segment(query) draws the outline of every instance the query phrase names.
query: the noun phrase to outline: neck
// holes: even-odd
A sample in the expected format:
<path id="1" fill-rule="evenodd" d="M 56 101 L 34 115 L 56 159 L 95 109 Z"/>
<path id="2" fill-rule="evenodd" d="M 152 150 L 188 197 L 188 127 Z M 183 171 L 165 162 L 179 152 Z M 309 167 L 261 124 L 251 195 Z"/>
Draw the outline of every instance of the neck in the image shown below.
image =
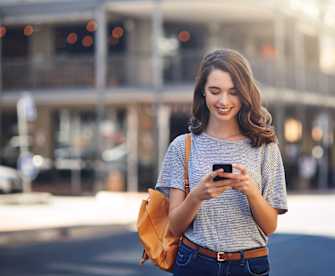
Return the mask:
<path id="1" fill-rule="evenodd" d="M 205 132 L 214 137 L 225 139 L 228 138 L 241 135 L 241 132 L 238 124 L 236 120 L 224 122 L 220 121 L 221 122 L 210 120 L 209 119 L 208 125 Z"/>

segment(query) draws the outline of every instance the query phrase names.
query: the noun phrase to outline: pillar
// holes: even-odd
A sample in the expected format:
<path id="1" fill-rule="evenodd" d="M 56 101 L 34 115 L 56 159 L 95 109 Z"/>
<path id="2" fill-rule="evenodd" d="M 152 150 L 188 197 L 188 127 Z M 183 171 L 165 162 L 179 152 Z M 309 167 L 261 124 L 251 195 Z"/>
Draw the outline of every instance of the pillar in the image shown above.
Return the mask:
<path id="1" fill-rule="evenodd" d="M 138 121 L 138 109 L 136 105 L 132 105 L 128 107 L 127 114 L 127 154 L 128 152 L 127 159 L 127 190 L 131 192 L 138 192 L 138 169 L 137 171 L 138 165 L 138 130 L 139 126 Z"/>

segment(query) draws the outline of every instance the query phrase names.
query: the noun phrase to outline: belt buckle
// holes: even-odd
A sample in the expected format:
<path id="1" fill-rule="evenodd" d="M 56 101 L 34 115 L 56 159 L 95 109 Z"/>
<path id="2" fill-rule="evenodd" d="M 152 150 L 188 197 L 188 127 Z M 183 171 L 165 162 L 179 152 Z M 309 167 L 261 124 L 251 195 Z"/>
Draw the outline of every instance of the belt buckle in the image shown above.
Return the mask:
<path id="1" fill-rule="evenodd" d="M 225 252 L 217 252 L 217 261 L 222 262 L 226 260 L 225 256 Z"/>

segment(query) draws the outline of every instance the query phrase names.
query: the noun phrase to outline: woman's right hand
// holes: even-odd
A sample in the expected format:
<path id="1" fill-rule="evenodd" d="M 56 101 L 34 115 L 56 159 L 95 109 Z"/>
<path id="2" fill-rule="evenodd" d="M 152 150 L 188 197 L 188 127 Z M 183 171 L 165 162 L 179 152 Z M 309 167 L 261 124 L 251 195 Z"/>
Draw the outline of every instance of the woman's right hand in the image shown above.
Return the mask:
<path id="1" fill-rule="evenodd" d="M 219 169 L 215 171 L 213 171 L 203 176 L 203 178 L 201 179 L 199 184 L 194 188 L 192 190 L 189 195 L 191 197 L 195 200 L 197 201 L 201 201 L 211 199 L 217 197 L 225 191 L 229 189 L 231 189 L 231 180 L 224 180 L 214 181 L 213 179 L 217 176 L 224 176 L 223 173 L 224 173 L 223 169 Z"/>

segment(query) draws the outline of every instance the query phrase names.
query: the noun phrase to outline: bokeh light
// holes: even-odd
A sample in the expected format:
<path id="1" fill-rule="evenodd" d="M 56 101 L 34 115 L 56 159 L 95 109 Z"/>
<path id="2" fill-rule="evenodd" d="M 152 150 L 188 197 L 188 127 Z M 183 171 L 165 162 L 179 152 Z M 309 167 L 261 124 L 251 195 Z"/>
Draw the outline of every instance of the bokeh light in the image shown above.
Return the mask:
<path id="1" fill-rule="evenodd" d="M 284 134 L 286 141 L 291 142 L 289 143 L 294 143 L 300 140 L 302 136 L 302 132 L 303 128 L 302 129 L 302 124 L 299 120 L 292 118 L 290 118 L 286 120 L 284 126 Z"/>
<path id="2" fill-rule="evenodd" d="M 189 41 L 191 38 L 191 36 L 189 32 L 187 31 L 182 31 L 178 33 L 178 38 L 181 42 L 185 43 Z"/>
<path id="3" fill-rule="evenodd" d="M 2 25 L 0 25 L 0 38 L 2 38 L 6 35 L 7 31 L 6 27 Z"/>
<path id="4" fill-rule="evenodd" d="M 27 36 L 31 36 L 33 34 L 34 30 L 32 25 L 26 25 L 24 28 L 24 35 Z"/>
<path id="5" fill-rule="evenodd" d="M 95 20 L 89 20 L 86 26 L 86 30 L 89 32 L 95 32 L 97 27 L 97 24 Z"/>
<path id="6" fill-rule="evenodd" d="M 78 39 L 78 38 L 77 34 L 72 32 L 73 33 L 69 33 L 66 40 L 68 41 L 66 42 L 72 45 L 76 43 Z"/>
<path id="7" fill-rule="evenodd" d="M 118 26 L 118 27 L 113 28 L 112 33 L 112 37 L 116 39 L 120 39 L 124 34 L 124 30 L 123 28 Z"/>
<path id="8" fill-rule="evenodd" d="M 92 36 L 88 35 L 86 35 L 82 40 L 82 45 L 85 47 L 91 47 L 93 44 L 93 40 Z"/>

